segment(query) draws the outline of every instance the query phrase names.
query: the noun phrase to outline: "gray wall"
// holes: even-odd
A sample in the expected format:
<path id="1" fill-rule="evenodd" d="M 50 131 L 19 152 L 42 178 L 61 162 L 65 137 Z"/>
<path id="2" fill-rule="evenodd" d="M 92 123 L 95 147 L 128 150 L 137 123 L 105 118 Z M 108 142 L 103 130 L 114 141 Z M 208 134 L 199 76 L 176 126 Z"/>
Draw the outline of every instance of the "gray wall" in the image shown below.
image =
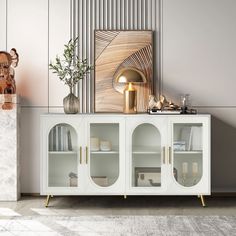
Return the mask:
<path id="1" fill-rule="evenodd" d="M 40 114 L 47 112 L 62 112 L 62 99 L 68 92 L 64 85 L 52 74 L 48 70 L 48 61 L 61 52 L 63 44 L 67 42 L 72 36 L 81 35 L 83 56 L 90 56 L 91 62 L 93 58 L 93 29 L 150 29 L 155 30 L 155 71 L 156 91 L 161 91 L 170 99 L 177 101 L 180 93 L 187 93 L 191 94 L 193 104 L 199 111 L 212 114 L 212 181 L 213 191 L 236 191 L 236 146 L 234 142 L 236 138 L 236 106 L 235 102 L 236 50 L 235 44 L 236 34 L 235 24 L 236 20 L 236 0 L 114 0 L 39 0 L 0 0 L 0 49 L 9 49 L 16 46 L 20 55 L 20 64 L 16 71 L 18 92 L 22 98 L 21 131 L 21 170 L 22 192 L 34 193 L 39 192 L 39 134 L 40 130 L 39 121 Z M 79 89 L 85 88 L 86 93 L 80 93 L 83 110 L 88 112 L 92 110 L 91 101 L 88 97 L 92 98 L 92 86 L 88 77 L 87 83 L 81 84 Z M 161 30 L 161 46 L 160 49 L 158 37 Z"/>
<path id="2" fill-rule="evenodd" d="M 236 191 L 236 173 L 235 169 L 236 163 L 236 94 L 236 48 L 235 44 L 236 40 L 236 0 L 163 0 L 162 23 L 162 85 L 163 93 L 173 100 L 178 101 L 180 93 L 190 93 L 192 100 L 192 104 L 201 112 L 212 114 L 212 183 L 214 191 Z"/>

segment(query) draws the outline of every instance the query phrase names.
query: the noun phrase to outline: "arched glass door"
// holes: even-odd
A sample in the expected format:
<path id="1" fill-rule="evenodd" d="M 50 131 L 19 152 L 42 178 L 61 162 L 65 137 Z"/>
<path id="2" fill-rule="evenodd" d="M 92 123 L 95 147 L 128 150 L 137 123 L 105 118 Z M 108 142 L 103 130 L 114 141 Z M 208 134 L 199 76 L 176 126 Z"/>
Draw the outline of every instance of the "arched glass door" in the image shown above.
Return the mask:
<path id="1" fill-rule="evenodd" d="M 113 185 L 117 180 L 119 176 L 120 172 L 119 168 L 120 156 L 120 145 L 119 140 L 120 130 L 119 123 L 90 123 L 90 176 L 93 182 L 97 185 L 103 187 L 107 187 Z"/>
<path id="2" fill-rule="evenodd" d="M 152 124 L 148 123 L 144 123 L 137 126 L 134 130 L 132 136 L 132 187 L 160 187 L 162 182 L 161 177 L 161 171 L 162 173 L 161 164 L 161 136 L 159 131 L 157 127 Z"/>
<path id="3" fill-rule="evenodd" d="M 202 123 L 174 123 L 173 126 L 172 148 L 173 150 L 173 172 L 175 180 L 181 185 L 186 187 L 190 187 L 196 185 L 201 179 L 203 172 L 203 165 L 202 167 L 203 159 L 203 131 L 202 133 L 203 128 Z"/>
<path id="4" fill-rule="evenodd" d="M 80 183 L 78 177 L 78 146 L 77 142 L 78 138 L 75 130 L 72 126 L 64 123 L 62 123 L 54 126 L 50 131 L 48 137 L 48 187 L 78 187 Z"/>

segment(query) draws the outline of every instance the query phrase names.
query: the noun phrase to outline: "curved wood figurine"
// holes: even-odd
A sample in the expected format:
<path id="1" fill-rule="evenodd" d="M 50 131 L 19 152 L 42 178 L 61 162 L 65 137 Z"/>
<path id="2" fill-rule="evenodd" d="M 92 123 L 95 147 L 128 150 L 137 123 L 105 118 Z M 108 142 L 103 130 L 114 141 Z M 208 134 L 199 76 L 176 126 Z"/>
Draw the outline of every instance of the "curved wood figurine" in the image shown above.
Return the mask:
<path id="1" fill-rule="evenodd" d="M 149 101 L 148 108 L 150 109 L 167 110 L 175 110 L 179 109 L 179 106 L 175 104 L 171 101 L 167 101 L 166 97 L 164 95 L 160 95 L 159 97 L 159 101 L 154 95 L 150 95 L 149 97 Z"/>

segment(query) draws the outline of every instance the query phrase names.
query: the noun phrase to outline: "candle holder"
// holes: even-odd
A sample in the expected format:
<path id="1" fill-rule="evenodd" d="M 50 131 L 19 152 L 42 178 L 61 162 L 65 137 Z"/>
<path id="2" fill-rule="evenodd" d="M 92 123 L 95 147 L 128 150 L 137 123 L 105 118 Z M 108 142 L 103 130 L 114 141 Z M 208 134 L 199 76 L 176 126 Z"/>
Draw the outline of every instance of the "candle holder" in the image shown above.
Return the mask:
<path id="1" fill-rule="evenodd" d="M 193 181 L 193 185 L 196 185 L 197 181 L 198 169 L 198 163 L 197 162 L 193 162 L 192 165 L 192 173 Z"/>
<path id="2" fill-rule="evenodd" d="M 188 109 L 188 106 L 190 106 L 190 101 L 189 99 L 190 95 L 188 94 L 182 94 L 180 95 L 180 99 L 181 113 L 183 114 L 187 114 L 188 112 L 187 113 Z"/>
<path id="3" fill-rule="evenodd" d="M 197 173 L 193 173 L 193 185 L 196 185 L 197 183 Z"/>
<path id="4" fill-rule="evenodd" d="M 182 182 L 183 186 L 186 186 L 187 174 L 188 173 L 182 173 Z"/>

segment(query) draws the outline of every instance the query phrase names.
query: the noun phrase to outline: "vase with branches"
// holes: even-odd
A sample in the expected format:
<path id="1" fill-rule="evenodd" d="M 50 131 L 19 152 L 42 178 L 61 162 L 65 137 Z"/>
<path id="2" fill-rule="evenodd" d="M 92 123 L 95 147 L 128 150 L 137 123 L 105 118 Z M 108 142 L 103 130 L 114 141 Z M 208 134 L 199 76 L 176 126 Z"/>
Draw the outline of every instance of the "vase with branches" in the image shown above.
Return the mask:
<path id="1" fill-rule="evenodd" d="M 50 62 L 49 67 L 49 69 L 51 69 L 53 73 L 57 74 L 57 75 L 62 82 L 69 87 L 69 91 L 70 91 L 69 95 L 64 98 L 63 101 L 64 109 L 65 113 L 70 114 L 74 114 L 79 112 L 79 98 L 74 95 L 73 92 L 73 88 L 77 85 L 79 81 L 85 78 L 87 74 L 88 74 L 93 70 L 93 66 L 89 64 L 87 59 L 83 59 L 81 60 L 76 52 L 77 47 L 79 38 L 78 37 L 74 39 L 70 39 L 69 41 L 64 47 L 63 57 L 56 56 L 55 62 L 54 63 Z"/>

